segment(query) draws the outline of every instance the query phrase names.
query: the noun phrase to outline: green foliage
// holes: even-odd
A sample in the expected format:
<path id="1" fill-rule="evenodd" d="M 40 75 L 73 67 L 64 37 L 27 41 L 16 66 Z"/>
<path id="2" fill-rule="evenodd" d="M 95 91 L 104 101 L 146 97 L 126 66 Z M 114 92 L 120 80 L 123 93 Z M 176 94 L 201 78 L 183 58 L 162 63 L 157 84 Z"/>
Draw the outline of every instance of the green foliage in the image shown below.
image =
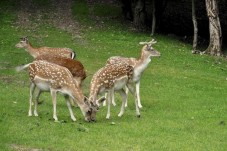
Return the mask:
<path id="1" fill-rule="evenodd" d="M 105 27 L 94 27 L 83 29 L 83 35 L 82 39 L 73 39 L 70 34 L 65 32 L 50 25 L 40 25 L 37 31 L 30 31 L 14 26 L 15 15 L 10 10 L 6 15 L 1 12 L 0 33 L 1 33 L 0 42 L 0 88 L 1 92 L 0 99 L 0 150 L 30 150 L 34 149 L 51 150 L 116 150 L 120 151 L 131 150 L 190 150 L 211 150 L 224 151 L 227 147 L 227 107 L 226 100 L 227 78 L 227 63 L 224 59 L 207 56 L 191 55 L 191 46 L 166 36 L 158 35 L 154 37 L 158 42 L 153 47 L 162 53 L 160 58 L 152 58 L 152 61 L 146 70 L 141 80 L 141 99 L 143 107 L 141 110 L 141 118 L 135 117 L 135 109 L 133 96 L 129 94 L 129 101 L 124 116 L 118 119 L 117 115 L 120 110 L 121 100 L 120 95 L 116 95 L 117 107 L 111 106 L 111 119 L 106 121 L 105 116 L 107 111 L 106 107 L 102 107 L 97 115 L 97 123 L 86 123 L 79 108 L 74 108 L 74 113 L 78 122 L 71 122 L 64 98 L 60 94 L 57 99 L 57 114 L 60 122 L 54 122 L 52 119 L 52 104 L 49 92 L 41 95 L 41 99 L 44 103 L 38 106 L 39 117 L 28 117 L 29 82 L 26 70 L 17 74 L 13 69 L 18 65 L 28 63 L 33 60 L 25 50 L 15 48 L 15 44 L 18 42 L 21 35 L 29 35 L 31 42 L 36 46 L 69 47 L 76 51 L 78 58 L 84 65 L 88 72 L 88 76 L 84 82 L 83 87 L 84 94 L 88 94 L 91 77 L 97 70 L 103 66 L 109 57 L 118 55 L 128 57 L 135 57 L 139 56 L 141 47 L 138 43 L 141 41 L 147 41 L 151 39 L 147 34 L 128 31 L 125 27 L 116 23 L 107 22 L 111 26 Z M 88 27 L 88 23 L 83 26 Z"/>

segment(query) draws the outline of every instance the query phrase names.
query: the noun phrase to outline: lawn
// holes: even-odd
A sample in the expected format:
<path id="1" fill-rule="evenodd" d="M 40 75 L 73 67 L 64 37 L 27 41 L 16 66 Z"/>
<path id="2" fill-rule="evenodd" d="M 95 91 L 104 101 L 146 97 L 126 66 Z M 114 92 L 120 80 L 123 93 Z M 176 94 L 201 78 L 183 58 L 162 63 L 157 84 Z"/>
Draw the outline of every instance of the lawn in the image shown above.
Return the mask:
<path id="1" fill-rule="evenodd" d="M 93 74 L 100 68 L 105 65 L 106 60 L 112 56 L 138 57 L 142 47 L 138 42 L 151 40 L 150 34 L 137 32 L 128 29 L 125 25 L 107 17 L 109 12 L 104 11 L 104 16 L 99 16 L 104 22 L 96 26 L 97 20 L 92 20 L 86 12 L 85 7 L 85 3 L 79 2 L 82 14 L 77 17 L 77 4 L 73 5 L 73 13 L 80 23 L 80 37 L 74 37 L 71 33 L 46 23 L 38 24 L 35 31 L 31 31 L 16 24 L 17 16 L 13 10 L 16 6 L 17 2 L 4 0 L 0 2 L 0 90 L 0 150 L 30 150 L 34 149 L 47 150 L 92 150 L 145 151 L 149 150 L 198 151 L 225 151 L 227 147 L 227 63 L 226 59 L 213 57 L 205 55 L 195 55 L 191 54 L 191 45 L 172 38 L 165 35 L 155 35 L 154 37 L 158 42 L 153 46 L 161 53 L 161 57 L 152 59 L 151 63 L 145 71 L 141 80 L 141 100 L 143 107 L 141 110 L 141 118 L 136 117 L 134 101 L 133 97 L 129 94 L 129 102 L 124 115 L 120 119 L 117 115 L 120 110 L 121 100 L 120 95 L 116 95 L 117 106 L 111 108 L 111 116 L 109 120 L 105 119 L 107 108 L 103 106 L 97 114 L 97 122 L 91 123 L 86 123 L 79 108 L 74 108 L 74 114 L 77 119 L 76 123 L 71 121 L 65 101 L 60 94 L 57 98 L 57 114 L 60 122 L 55 122 L 52 118 L 52 101 L 49 93 L 46 93 L 41 96 L 43 103 L 38 107 L 39 117 L 28 117 L 29 83 L 27 71 L 16 73 L 14 68 L 19 65 L 28 63 L 32 61 L 32 57 L 22 49 L 15 48 L 15 44 L 18 43 L 21 36 L 28 35 L 31 42 L 34 46 L 67 47 L 74 49 L 77 54 L 77 59 L 83 63 L 88 72 L 88 76 L 84 82 L 83 87 L 84 94 L 88 95 L 90 83 Z M 102 5 L 97 5 L 94 9 L 94 13 L 99 15 L 103 14 L 100 10 Z M 109 15 L 117 15 L 112 13 Z"/>

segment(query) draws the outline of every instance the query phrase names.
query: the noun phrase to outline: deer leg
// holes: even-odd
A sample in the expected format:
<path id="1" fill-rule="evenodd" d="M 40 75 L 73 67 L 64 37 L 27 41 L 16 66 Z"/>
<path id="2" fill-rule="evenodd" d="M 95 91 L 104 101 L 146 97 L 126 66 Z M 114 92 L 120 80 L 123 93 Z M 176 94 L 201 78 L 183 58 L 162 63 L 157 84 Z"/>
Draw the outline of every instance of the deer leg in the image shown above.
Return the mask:
<path id="1" fill-rule="evenodd" d="M 70 101 L 71 106 L 76 107 L 77 106 L 75 102 L 74 102 L 72 98 L 69 98 L 69 103 Z"/>
<path id="2" fill-rule="evenodd" d="M 58 120 L 56 113 L 56 93 L 58 93 L 54 90 L 50 90 L 51 92 L 52 99 L 53 105 L 53 118 L 55 121 L 59 121 Z"/>
<path id="3" fill-rule="evenodd" d="M 125 86 L 126 99 L 125 103 L 125 107 L 129 106 L 127 105 L 128 103 L 128 96 L 129 88 L 128 90 L 127 86 Z"/>
<path id="4" fill-rule="evenodd" d="M 105 93 L 105 96 L 106 100 L 103 101 L 103 106 L 106 106 L 106 101 L 108 96 L 108 93 Z"/>
<path id="5" fill-rule="evenodd" d="M 138 101 L 136 93 L 134 89 L 135 85 L 134 87 L 134 84 L 127 84 L 127 88 L 128 87 L 130 92 L 131 92 L 135 99 L 136 113 L 137 117 L 140 117 L 140 113 L 138 105 Z"/>
<path id="6" fill-rule="evenodd" d="M 139 80 L 136 84 L 136 93 L 138 100 L 138 107 L 141 108 L 142 108 L 142 107 L 140 99 L 140 82 Z"/>
<path id="7" fill-rule="evenodd" d="M 67 106 L 69 110 L 71 119 L 72 119 L 75 123 L 76 119 L 73 113 L 71 105 L 69 98 L 69 96 L 65 95 L 65 99 L 67 104 Z"/>
<path id="8" fill-rule="evenodd" d="M 41 104 L 43 102 L 39 101 L 39 98 L 42 92 L 39 88 L 38 91 L 36 95 L 35 99 L 38 104 Z"/>
<path id="9" fill-rule="evenodd" d="M 115 99 L 115 95 L 114 90 L 111 95 L 111 101 L 114 107 L 115 105 L 116 107 Z"/>
<path id="10" fill-rule="evenodd" d="M 107 101 L 108 106 L 106 119 L 109 119 L 110 117 L 110 109 L 111 99 L 114 92 L 114 89 L 110 89 L 112 90 L 109 90 L 108 95 L 108 100 L 107 98 L 108 103 Z"/>
<path id="11" fill-rule="evenodd" d="M 38 104 L 38 102 L 37 95 L 34 103 L 34 115 L 37 116 L 38 116 L 37 108 Z M 40 95 L 41 91 L 38 87 L 38 95 Z M 39 99 L 39 96 L 38 97 Z"/>
<path id="12" fill-rule="evenodd" d="M 122 104 L 120 113 L 118 115 L 120 118 L 124 113 L 125 105 L 127 97 L 126 93 L 125 93 L 124 89 L 120 89 L 122 90 L 119 90 L 119 92 L 122 97 Z"/>
<path id="13" fill-rule="evenodd" d="M 111 97 L 111 101 L 114 107 L 115 106 L 116 106 L 115 100 L 114 93 L 113 94 Z M 106 101 L 107 100 L 103 101 L 103 106 L 106 106 Z M 105 94 L 105 98 L 107 98 L 108 97 L 106 92 Z"/>
<path id="14" fill-rule="evenodd" d="M 35 89 L 35 85 L 36 84 L 32 83 L 30 85 L 30 92 L 29 105 L 29 109 L 28 116 L 32 116 L 32 102 L 33 94 Z"/>

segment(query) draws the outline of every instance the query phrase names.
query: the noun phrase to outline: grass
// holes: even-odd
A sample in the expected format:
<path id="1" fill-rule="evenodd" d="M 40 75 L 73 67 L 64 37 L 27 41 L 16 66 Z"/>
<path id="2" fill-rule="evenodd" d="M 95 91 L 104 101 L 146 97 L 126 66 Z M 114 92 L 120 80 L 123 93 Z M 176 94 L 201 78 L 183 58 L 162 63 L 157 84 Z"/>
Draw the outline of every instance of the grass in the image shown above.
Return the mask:
<path id="1" fill-rule="evenodd" d="M 154 37 L 158 42 L 154 47 L 161 52 L 162 56 L 159 58 L 153 58 L 151 63 L 145 71 L 141 81 L 141 99 L 143 107 L 141 110 L 141 118 L 136 118 L 133 97 L 129 95 L 129 105 L 123 117 L 118 119 L 117 115 L 120 110 L 121 99 L 117 94 L 117 106 L 111 108 L 111 119 L 106 121 L 105 117 L 107 109 L 105 107 L 101 108 L 98 114 L 96 123 L 87 123 L 85 122 L 79 109 L 75 107 L 74 112 L 78 121 L 73 123 L 70 119 L 66 104 L 62 96 L 58 96 L 57 112 L 60 123 L 55 123 L 52 119 L 52 105 L 49 93 L 43 94 L 40 99 L 45 101 L 38 109 L 39 113 L 39 117 L 27 117 L 28 110 L 29 84 L 28 77 L 26 72 L 17 73 L 13 70 L 17 65 L 24 64 L 32 61 L 32 58 L 23 50 L 14 48 L 20 36 L 29 34 L 32 43 L 36 46 L 46 45 L 47 46 L 65 47 L 66 46 L 76 50 L 78 58 L 84 65 L 88 71 L 89 75 L 84 84 L 83 89 L 84 93 L 88 95 L 90 81 L 93 73 L 103 66 L 108 57 L 119 55 L 129 57 L 138 57 L 141 46 L 137 43 L 150 39 L 149 34 L 132 32 L 125 27 L 116 23 L 112 25 L 112 21 L 107 22 L 102 28 L 94 26 L 91 28 L 86 28 L 90 22 L 83 21 L 83 31 L 82 42 L 73 39 L 70 34 L 65 32 L 50 25 L 43 25 L 34 33 L 16 27 L 14 24 L 16 17 L 13 11 L 9 8 L 6 13 L 1 12 L 0 32 L 2 36 L 0 38 L 0 88 L 1 92 L 0 99 L 0 150 L 29 150 L 33 149 L 52 150 L 117 150 L 121 151 L 130 150 L 148 150 L 201 151 L 205 150 L 214 151 L 224 151 L 227 147 L 227 106 L 226 102 L 227 76 L 227 63 L 224 59 L 207 56 L 191 55 L 191 45 L 183 43 L 179 41 L 163 35 L 157 35 Z M 0 6 L 4 6 L 8 8 L 13 1 L 1 1 Z M 40 41 L 36 38 L 37 34 L 42 36 Z"/>

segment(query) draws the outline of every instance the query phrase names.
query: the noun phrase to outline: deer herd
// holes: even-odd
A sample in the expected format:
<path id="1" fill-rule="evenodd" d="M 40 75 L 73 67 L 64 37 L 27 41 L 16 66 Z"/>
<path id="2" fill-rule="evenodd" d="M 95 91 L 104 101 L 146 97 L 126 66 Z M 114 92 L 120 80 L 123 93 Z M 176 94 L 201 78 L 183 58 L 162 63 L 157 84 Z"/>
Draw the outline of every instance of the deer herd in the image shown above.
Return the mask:
<path id="1" fill-rule="evenodd" d="M 52 97 L 53 109 L 53 120 L 58 121 L 56 108 L 57 104 L 56 97 L 58 92 L 64 96 L 72 121 L 77 121 L 73 113 L 72 104 L 77 104 L 81 111 L 86 121 L 96 121 L 96 115 L 102 103 L 104 107 L 107 101 L 107 113 L 106 118 L 110 119 L 110 110 L 111 102 L 115 107 L 114 93 L 119 92 L 122 98 L 122 103 L 120 112 L 117 116 L 121 117 L 124 113 L 125 107 L 127 107 L 127 103 L 128 91 L 132 94 L 135 100 L 136 115 L 140 118 L 140 108 L 142 108 L 140 97 L 140 80 L 143 73 L 151 60 L 151 57 L 157 57 L 161 54 L 151 46 L 157 42 L 153 39 L 149 42 L 140 42 L 139 44 L 143 45 L 140 56 L 139 58 L 128 58 L 117 56 L 110 57 L 107 61 L 105 66 L 99 69 L 93 76 L 90 85 L 90 93 L 88 98 L 83 93 L 81 85 L 86 77 L 86 71 L 83 65 L 80 61 L 74 59 L 76 54 L 72 49 L 66 48 L 60 48 L 44 47 L 34 48 L 29 41 L 27 37 L 23 37 L 16 46 L 18 48 L 24 48 L 34 59 L 34 61 L 30 63 L 16 67 L 17 72 L 28 68 L 28 72 L 30 81 L 30 88 L 29 109 L 28 116 L 38 116 L 37 108 L 39 100 L 40 94 L 45 91 L 50 92 Z M 33 99 L 35 88 L 37 91 L 35 99 Z M 31 110 L 34 103 L 34 111 Z M 103 97 L 98 98 L 100 94 Z"/>

